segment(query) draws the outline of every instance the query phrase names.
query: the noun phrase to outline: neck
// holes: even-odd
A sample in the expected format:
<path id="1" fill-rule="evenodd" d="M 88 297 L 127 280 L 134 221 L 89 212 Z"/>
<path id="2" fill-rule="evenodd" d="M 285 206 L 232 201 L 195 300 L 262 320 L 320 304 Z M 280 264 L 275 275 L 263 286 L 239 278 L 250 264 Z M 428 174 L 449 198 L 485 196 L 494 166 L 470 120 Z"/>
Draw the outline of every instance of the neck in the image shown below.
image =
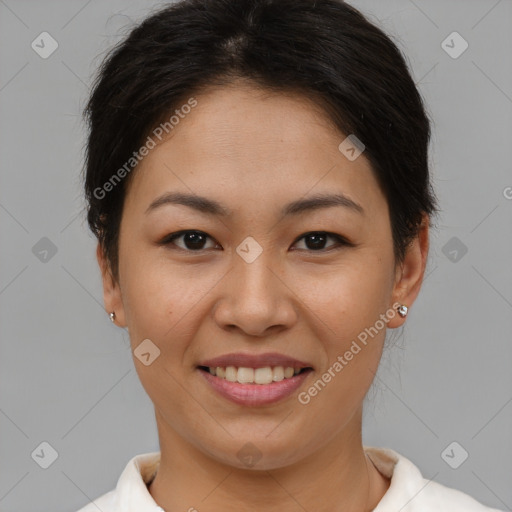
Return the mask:
<path id="1" fill-rule="evenodd" d="M 156 476 L 149 487 L 149 491 L 153 498 L 165 511 L 202 509 L 206 507 L 210 512 L 234 512 L 239 510 L 264 508 L 268 512 L 295 512 L 298 506 L 306 510 L 356 512 L 373 511 L 389 487 L 389 479 L 380 474 L 363 450 L 361 435 L 361 414 L 354 418 L 354 422 L 313 454 L 291 465 L 270 470 L 240 469 L 223 463 L 207 455 L 186 441 L 167 425 L 157 413 L 157 422 L 160 442 L 161 460 Z"/>

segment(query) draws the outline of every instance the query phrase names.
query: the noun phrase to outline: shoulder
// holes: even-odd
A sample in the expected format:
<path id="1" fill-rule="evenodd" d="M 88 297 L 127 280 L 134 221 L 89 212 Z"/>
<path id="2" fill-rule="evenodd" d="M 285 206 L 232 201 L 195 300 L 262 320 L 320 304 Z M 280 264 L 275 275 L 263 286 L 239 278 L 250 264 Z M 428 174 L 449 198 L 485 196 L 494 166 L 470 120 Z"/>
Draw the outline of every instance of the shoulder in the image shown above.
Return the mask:
<path id="1" fill-rule="evenodd" d="M 160 458 L 160 452 L 151 452 L 137 455 L 128 462 L 117 482 L 116 488 L 91 501 L 77 512 L 118 512 L 130 509 L 136 510 L 139 512 L 154 512 L 162 510 L 154 501 L 147 489 L 146 483 L 150 480 L 159 464 Z"/>
<path id="2" fill-rule="evenodd" d="M 403 512 L 503 512 L 499 510 L 485 506 L 472 497 L 458 490 L 443 485 L 435 481 L 424 478 L 417 466 L 404 456 L 389 448 L 379 448 L 364 446 L 365 451 L 380 472 L 390 479 L 390 486 L 373 512 L 395 512 L 399 510 Z"/>
<path id="3" fill-rule="evenodd" d="M 488 507 L 479 502 L 472 497 L 456 489 L 447 487 L 439 483 L 424 479 L 425 485 L 425 490 L 424 495 L 421 500 L 421 505 L 417 510 L 422 510 L 428 509 L 444 512 L 502 512 L 497 509 Z M 416 509 L 412 507 L 411 511 L 416 510 Z"/>

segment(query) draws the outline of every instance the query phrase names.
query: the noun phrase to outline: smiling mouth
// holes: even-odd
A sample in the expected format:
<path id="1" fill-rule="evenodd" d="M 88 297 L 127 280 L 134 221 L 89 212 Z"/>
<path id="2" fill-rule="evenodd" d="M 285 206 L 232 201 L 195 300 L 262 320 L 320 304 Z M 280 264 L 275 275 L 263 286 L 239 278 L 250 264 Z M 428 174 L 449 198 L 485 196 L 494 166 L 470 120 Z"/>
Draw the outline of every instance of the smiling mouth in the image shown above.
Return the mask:
<path id="1" fill-rule="evenodd" d="M 271 367 L 269 366 L 260 368 L 240 367 L 231 366 L 223 367 L 215 367 L 199 366 L 198 368 L 222 380 L 243 384 L 260 385 L 267 385 L 272 383 L 290 379 L 300 374 L 312 371 L 311 367 L 300 368 L 277 366 Z"/>

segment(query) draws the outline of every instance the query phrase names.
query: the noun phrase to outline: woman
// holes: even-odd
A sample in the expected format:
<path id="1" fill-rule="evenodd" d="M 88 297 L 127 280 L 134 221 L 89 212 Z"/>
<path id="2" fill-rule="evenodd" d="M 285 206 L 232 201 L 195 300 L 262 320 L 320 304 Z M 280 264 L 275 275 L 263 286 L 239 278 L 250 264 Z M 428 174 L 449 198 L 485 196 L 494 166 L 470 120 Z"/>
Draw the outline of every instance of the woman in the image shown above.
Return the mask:
<path id="1" fill-rule="evenodd" d="M 154 406 L 161 451 L 138 455 L 129 462 L 114 489 L 83 508 L 81 512 L 266 510 L 271 511 L 493 511 L 464 493 L 424 479 L 415 464 L 391 449 L 362 446 L 362 403 L 378 368 L 387 330 L 401 327 L 420 290 L 427 260 L 431 219 L 437 209 L 428 169 L 429 119 L 402 55 L 388 37 L 348 4 L 335 0 L 185 0 L 153 14 L 131 32 L 104 61 L 86 110 L 90 127 L 85 175 L 89 225 L 98 238 L 97 258 L 102 272 L 105 306 L 113 322 L 128 329 L 137 373 Z"/>

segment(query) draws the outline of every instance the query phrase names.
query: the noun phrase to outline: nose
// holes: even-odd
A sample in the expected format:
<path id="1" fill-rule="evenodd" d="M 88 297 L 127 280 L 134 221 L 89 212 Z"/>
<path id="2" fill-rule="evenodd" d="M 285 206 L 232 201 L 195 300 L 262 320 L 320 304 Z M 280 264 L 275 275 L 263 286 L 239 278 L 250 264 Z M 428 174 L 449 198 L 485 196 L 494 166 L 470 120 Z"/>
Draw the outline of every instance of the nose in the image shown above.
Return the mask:
<path id="1" fill-rule="evenodd" d="M 232 331 L 238 329 L 246 335 L 260 337 L 291 328 L 297 320 L 298 302 L 293 291 L 293 287 L 279 265 L 273 264 L 264 252 L 254 261 L 249 263 L 235 255 L 232 269 L 223 279 L 218 301 L 214 308 L 214 319 L 221 329 Z"/>

